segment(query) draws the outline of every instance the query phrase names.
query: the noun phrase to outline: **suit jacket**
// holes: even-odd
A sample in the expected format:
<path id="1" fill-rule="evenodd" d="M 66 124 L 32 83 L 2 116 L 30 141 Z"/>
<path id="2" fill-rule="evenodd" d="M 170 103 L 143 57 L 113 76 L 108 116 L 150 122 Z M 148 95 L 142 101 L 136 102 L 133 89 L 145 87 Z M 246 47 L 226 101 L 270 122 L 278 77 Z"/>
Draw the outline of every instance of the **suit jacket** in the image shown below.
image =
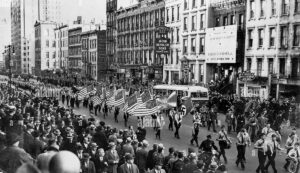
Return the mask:
<path id="1" fill-rule="evenodd" d="M 119 173 L 139 173 L 139 171 L 138 167 L 134 164 L 131 165 L 132 169 L 132 171 L 129 170 L 127 164 L 125 164 L 127 163 L 123 164 L 119 167 L 118 172 Z"/>
<path id="2" fill-rule="evenodd" d="M 146 169 L 147 165 L 147 161 L 148 151 L 146 149 L 142 148 L 143 149 L 137 150 L 135 157 L 135 163 L 139 168 L 141 170 Z"/>
<path id="3" fill-rule="evenodd" d="M 167 172 L 163 169 L 159 170 L 161 171 L 155 171 L 157 170 L 153 169 L 149 172 L 152 173 L 165 173 Z"/>
<path id="4" fill-rule="evenodd" d="M 94 165 L 93 161 L 89 161 L 88 165 L 86 167 L 83 161 L 82 165 L 82 169 L 81 167 L 82 170 L 82 173 L 96 173 L 95 165 Z"/>
<path id="5" fill-rule="evenodd" d="M 114 154 L 110 151 L 112 150 L 107 150 L 109 151 L 106 151 L 104 159 L 108 164 L 108 166 L 107 171 L 110 172 L 116 173 L 117 171 L 117 169 L 118 163 L 114 163 L 114 161 L 119 161 L 119 155 L 118 155 L 116 150 Z"/>
<path id="6" fill-rule="evenodd" d="M 45 147 L 43 142 L 37 139 L 33 139 L 35 140 L 30 144 L 29 148 L 29 152 L 33 158 L 37 158 L 38 155 L 43 152 L 44 148 Z"/>
<path id="7" fill-rule="evenodd" d="M 107 171 L 107 165 L 105 165 L 105 162 L 104 157 L 101 161 L 99 157 L 96 157 L 93 161 L 95 165 L 96 171 L 96 173 L 102 173 Z"/>

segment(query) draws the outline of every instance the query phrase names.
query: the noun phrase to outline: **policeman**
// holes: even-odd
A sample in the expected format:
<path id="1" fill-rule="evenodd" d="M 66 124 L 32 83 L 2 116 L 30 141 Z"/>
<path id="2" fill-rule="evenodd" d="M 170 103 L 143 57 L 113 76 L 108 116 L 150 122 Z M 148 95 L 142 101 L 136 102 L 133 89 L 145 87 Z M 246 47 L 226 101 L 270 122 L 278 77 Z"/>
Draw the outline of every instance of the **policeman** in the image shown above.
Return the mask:
<path id="1" fill-rule="evenodd" d="M 216 147 L 214 141 L 210 138 L 212 138 L 211 135 L 207 135 L 207 139 L 203 141 L 202 142 L 199 148 L 199 149 L 205 151 L 203 152 L 207 152 L 212 153 L 212 149 L 213 149 L 217 151 L 218 151 L 218 148 Z"/>

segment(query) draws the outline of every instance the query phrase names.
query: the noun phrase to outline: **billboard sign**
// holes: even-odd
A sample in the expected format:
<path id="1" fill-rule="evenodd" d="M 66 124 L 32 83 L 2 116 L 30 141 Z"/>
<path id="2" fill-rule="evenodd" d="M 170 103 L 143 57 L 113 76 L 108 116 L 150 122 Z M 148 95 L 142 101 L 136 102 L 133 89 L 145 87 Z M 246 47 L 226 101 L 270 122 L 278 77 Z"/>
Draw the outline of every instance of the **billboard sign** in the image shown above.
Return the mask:
<path id="1" fill-rule="evenodd" d="M 229 26 L 225 26 L 212 28 L 208 28 L 206 32 L 206 41 L 205 39 L 206 44 L 205 48 L 206 56 L 206 63 L 236 63 L 236 59 L 237 39 L 237 25 L 231 25 Z"/>
<path id="2" fill-rule="evenodd" d="M 166 38 L 157 38 L 155 42 L 155 50 L 156 54 L 169 54 L 170 52 L 170 39 Z"/>

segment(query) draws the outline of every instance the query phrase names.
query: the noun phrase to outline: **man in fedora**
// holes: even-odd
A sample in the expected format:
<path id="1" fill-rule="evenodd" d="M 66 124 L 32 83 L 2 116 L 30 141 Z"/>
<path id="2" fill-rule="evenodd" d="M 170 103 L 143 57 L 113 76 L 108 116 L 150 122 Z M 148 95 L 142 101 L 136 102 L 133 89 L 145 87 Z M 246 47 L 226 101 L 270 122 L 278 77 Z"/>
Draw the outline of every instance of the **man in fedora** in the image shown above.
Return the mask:
<path id="1" fill-rule="evenodd" d="M 117 169 L 119 161 L 119 156 L 116 150 L 116 144 L 114 142 L 110 142 L 108 146 L 109 150 L 107 150 L 105 154 L 104 159 L 108 164 L 107 171 L 107 173 L 117 173 Z"/>
<path id="2" fill-rule="evenodd" d="M 87 153 L 83 153 L 83 158 L 81 166 L 82 173 L 96 173 L 96 171 L 95 167 L 94 162 L 90 160 L 90 155 Z"/>
<path id="3" fill-rule="evenodd" d="M 24 163 L 29 163 L 33 164 L 33 160 L 31 156 L 22 149 L 19 146 L 20 139 L 21 139 L 19 135 L 15 133 L 12 133 L 5 137 L 7 138 L 7 143 L 8 147 L 0 152 L 0 169 L 4 170 L 5 172 L 12 173 L 16 172 L 17 169 Z"/>
<path id="4" fill-rule="evenodd" d="M 125 156 L 125 163 L 121 165 L 118 171 L 118 173 L 139 173 L 139 169 L 138 168 L 134 163 L 134 158 L 132 154 L 128 153 Z"/>

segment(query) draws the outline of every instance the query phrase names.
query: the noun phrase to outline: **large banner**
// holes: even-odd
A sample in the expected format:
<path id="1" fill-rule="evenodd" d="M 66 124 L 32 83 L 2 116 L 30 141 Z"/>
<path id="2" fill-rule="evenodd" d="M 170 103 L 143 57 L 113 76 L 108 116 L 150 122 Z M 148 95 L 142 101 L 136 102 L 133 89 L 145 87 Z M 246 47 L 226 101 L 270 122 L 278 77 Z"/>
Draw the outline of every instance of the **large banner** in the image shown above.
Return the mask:
<path id="1" fill-rule="evenodd" d="M 205 42 L 206 44 L 205 48 L 206 56 L 206 63 L 236 63 L 237 38 L 237 25 L 231 25 L 229 26 L 225 26 L 212 28 L 208 28 L 206 31 L 206 38 Z"/>

